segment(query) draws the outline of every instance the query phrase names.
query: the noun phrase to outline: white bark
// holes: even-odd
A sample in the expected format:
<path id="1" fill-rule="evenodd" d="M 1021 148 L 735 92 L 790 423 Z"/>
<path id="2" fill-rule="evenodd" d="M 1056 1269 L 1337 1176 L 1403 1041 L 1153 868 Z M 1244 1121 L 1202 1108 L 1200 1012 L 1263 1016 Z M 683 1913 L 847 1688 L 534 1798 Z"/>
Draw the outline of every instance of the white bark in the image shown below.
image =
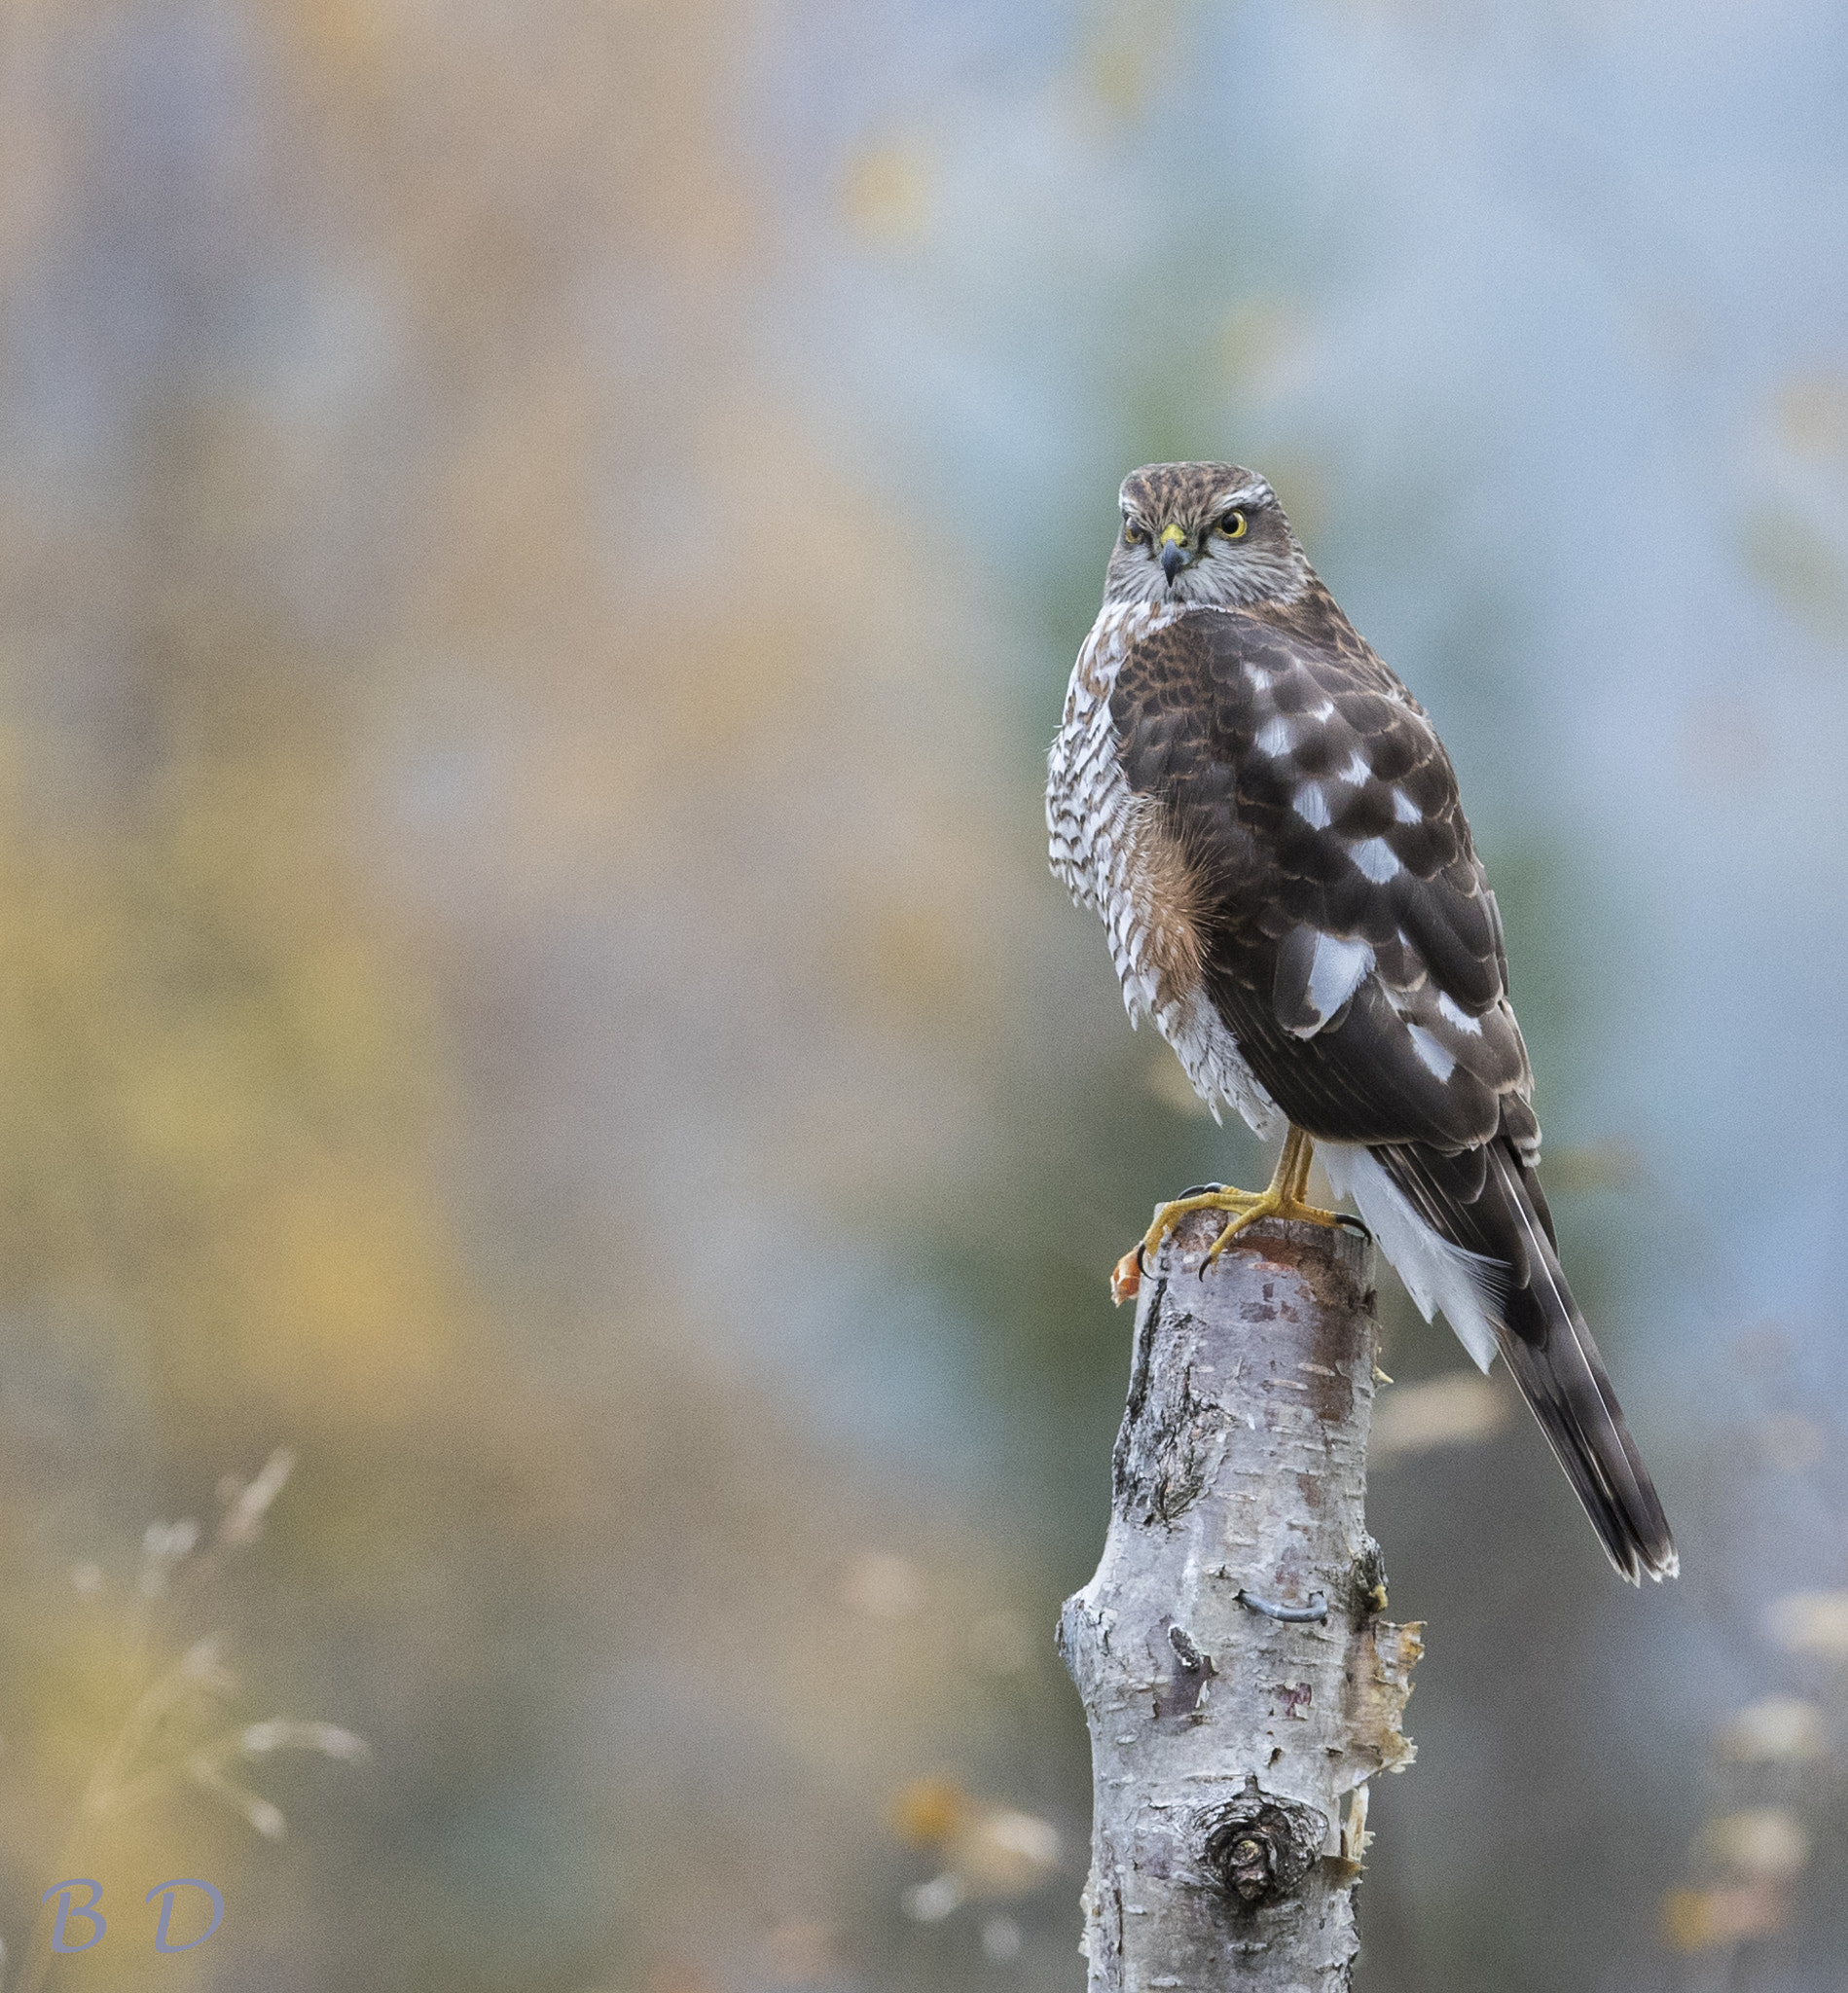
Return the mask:
<path id="1" fill-rule="evenodd" d="M 1364 1847 L 1365 1780 L 1410 1762 L 1413 1748 L 1398 1729 L 1423 1629 L 1385 1620 L 1384 1569 L 1363 1522 L 1365 1450 L 1376 1375 L 1371 1246 L 1354 1233 L 1296 1224 L 1259 1224 L 1200 1278 L 1201 1255 L 1222 1220 L 1209 1212 L 1184 1219 L 1141 1283 L 1128 1405 L 1115 1450 L 1112 1517 L 1097 1576 L 1064 1607 L 1060 1646 L 1087 1709 L 1094 1763 L 1093 1860 L 1084 1901 L 1090 1993 L 1231 1987 L 1323 1993 L 1349 1986 L 1356 1950 L 1352 1896 Z M 1252 1603 L 1311 1611 L 1320 1595 L 1327 1617 L 1300 1622 L 1269 1617 Z"/>

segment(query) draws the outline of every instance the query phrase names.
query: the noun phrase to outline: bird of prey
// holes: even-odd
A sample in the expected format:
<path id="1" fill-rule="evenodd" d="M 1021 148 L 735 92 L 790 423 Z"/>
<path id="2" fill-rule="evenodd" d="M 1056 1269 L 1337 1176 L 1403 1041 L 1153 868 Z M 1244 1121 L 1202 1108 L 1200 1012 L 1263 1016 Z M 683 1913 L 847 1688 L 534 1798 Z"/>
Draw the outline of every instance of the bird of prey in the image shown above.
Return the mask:
<path id="1" fill-rule="evenodd" d="M 1678 1555 L 1663 1510 L 1564 1272 L 1537 1170 L 1540 1141 L 1527 1052 L 1510 1003 L 1501 918 L 1461 806 L 1453 765 L 1422 707 L 1354 629 L 1311 566 L 1267 480 L 1235 464 L 1184 463 L 1148 465 L 1126 478 L 1102 610 L 1078 656 L 1051 760 L 1047 811 L 1052 868 L 1077 901 L 1103 916 L 1132 1022 L 1150 1015 L 1208 1105 L 1230 1104 L 1260 1137 L 1284 1137 L 1282 1157 L 1264 1193 L 1216 1188 L 1166 1205 L 1112 1279 L 1118 1300 L 1137 1289 L 1144 1256 L 1184 1213 L 1213 1208 L 1228 1214 L 1208 1264 L 1262 1216 L 1337 1222 L 1304 1201 L 1315 1143 L 1338 1196 L 1349 1195 L 1428 1321 L 1438 1308 L 1482 1369 L 1500 1349 L 1618 1573 L 1632 1582 L 1676 1574 Z"/>

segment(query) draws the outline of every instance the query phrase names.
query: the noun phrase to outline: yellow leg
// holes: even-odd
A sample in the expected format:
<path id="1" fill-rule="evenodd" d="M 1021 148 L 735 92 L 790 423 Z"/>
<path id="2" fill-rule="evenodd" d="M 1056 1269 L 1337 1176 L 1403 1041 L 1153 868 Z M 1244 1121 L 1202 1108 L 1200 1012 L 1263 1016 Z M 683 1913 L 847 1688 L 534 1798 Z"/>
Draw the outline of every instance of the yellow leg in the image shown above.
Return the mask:
<path id="1" fill-rule="evenodd" d="M 1221 1210 L 1233 1214 L 1203 1260 L 1202 1272 L 1217 1258 L 1234 1237 L 1260 1219 L 1276 1217 L 1332 1227 L 1342 1222 L 1340 1215 L 1310 1205 L 1304 1200 L 1313 1153 L 1313 1139 L 1292 1125 L 1267 1190 L 1258 1194 L 1228 1188 L 1205 1192 L 1162 1206 L 1140 1245 L 1118 1262 L 1111 1276 L 1111 1296 L 1118 1304 L 1138 1293 L 1144 1259 L 1179 1219 L 1200 1209 Z"/>

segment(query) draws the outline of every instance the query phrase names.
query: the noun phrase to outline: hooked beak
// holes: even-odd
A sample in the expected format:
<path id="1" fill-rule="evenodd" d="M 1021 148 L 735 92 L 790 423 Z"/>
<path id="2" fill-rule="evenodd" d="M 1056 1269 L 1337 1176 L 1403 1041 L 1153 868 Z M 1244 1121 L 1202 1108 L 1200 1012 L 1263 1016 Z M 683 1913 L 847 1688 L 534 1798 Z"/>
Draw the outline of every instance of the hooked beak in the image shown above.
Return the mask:
<path id="1" fill-rule="evenodd" d="M 1161 532 L 1158 560 L 1167 580 L 1171 585 L 1178 571 L 1187 564 L 1189 558 L 1181 528 L 1171 523 Z"/>

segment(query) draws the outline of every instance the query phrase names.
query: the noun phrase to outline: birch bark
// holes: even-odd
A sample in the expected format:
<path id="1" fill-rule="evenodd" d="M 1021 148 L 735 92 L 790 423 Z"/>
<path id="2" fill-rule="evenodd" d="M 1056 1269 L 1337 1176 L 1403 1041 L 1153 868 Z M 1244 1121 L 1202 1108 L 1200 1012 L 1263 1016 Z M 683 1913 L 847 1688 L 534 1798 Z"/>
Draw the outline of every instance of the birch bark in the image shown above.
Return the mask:
<path id="1" fill-rule="evenodd" d="M 1384 1567 L 1363 1516 L 1366 1444 L 1376 1380 L 1371 1245 L 1357 1234 L 1285 1222 L 1258 1225 L 1201 1279 L 1200 1263 L 1220 1220 L 1206 1212 L 1189 1216 L 1165 1243 L 1139 1294 L 1130 1394 L 1114 1455 L 1112 1516 L 1098 1573 L 1063 1609 L 1059 1644 L 1087 1709 L 1094 1766 L 1094 1832 L 1083 1934 L 1091 1993 L 1231 1987 L 1326 1993 L 1349 1986 L 1357 1951 L 1352 1900 L 1364 1850 L 1366 1780 L 1410 1762 L 1414 1750 L 1399 1728 L 1423 1628 L 1387 1621 Z"/>

